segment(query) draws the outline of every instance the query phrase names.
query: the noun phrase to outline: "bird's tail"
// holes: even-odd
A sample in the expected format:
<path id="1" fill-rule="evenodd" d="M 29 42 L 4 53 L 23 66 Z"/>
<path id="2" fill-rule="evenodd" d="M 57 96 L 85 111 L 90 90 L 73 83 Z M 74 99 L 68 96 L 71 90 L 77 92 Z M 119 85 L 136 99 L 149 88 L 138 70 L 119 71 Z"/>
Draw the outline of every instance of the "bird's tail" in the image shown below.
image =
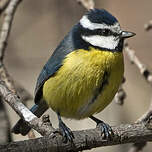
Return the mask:
<path id="1" fill-rule="evenodd" d="M 28 125 L 23 119 L 20 119 L 12 129 L 12 132 L 16 134 L 22 134 L 24 136 L 30 131 L 31 127 L 29 126 Z M 40 103 L 42 104 L 38 104 L 38 105 L 36 104 L 29 110 L 38 117 L 41 117 L 43 114 L 48 108 L 48 106 L 44 103 Z"/>

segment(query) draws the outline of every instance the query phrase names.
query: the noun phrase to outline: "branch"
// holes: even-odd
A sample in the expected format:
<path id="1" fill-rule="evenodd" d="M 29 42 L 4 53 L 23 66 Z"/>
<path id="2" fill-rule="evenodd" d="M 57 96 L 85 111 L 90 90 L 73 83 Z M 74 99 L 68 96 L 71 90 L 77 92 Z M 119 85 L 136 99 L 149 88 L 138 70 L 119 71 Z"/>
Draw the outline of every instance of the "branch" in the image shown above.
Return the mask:
<path id="1" fill-rule="evenodd" d="M 22 100 L 24 103 L 29 100 L 32 99 L 32 96 L 20 85 L 16 83 L 15 84 L 12 78 L 11 78 L 6 69 L 4 65 L 3 64 L 4 53 L 6 49 L 5 50 L 7 42 L 11 28 L 12 23 L 15 13 L 17 7 L 21 1 L 21 0 L 4 0 L 0 2 L 0 11 L 4 11 L 5 9 L 3 23 L 2 22 L 2 27 L 0 35 L 0 76 L 1 80 L 5 82 L 5 84 L 9 89 L 10 90 L 15 93 L 17 89 L 18 94 L 20 95 Z M 4 129 L 3 132 L 5 132 Z M 34 137 L 33 134 L 32 137 Z"/>
<path id="2" fill-rule="evenodd" d="M 27 151 L 32 152 L 43 151 L 47 151 L 51 150 L 53 152 L 72 151 L 78 151 L 87 150 L 93 148 L 105 146 L 115 145 L 129 143 L 133 143 L 137 141 L 139 142 L 152 141 L 152 130 L 147 129 L 143 123 L 139 123 L 141 124 L 131 124 L 121 125 L 117 127 L 112 127 L 112 128 L 114 132 L 114 137 L 111 141 L 103 140 L 101 134 L 100 130 L 96 129 L 91 129 L 79 131 L 74 131 L 73 133 L 75 138 L 74 139 L 73 144 L 67 143 L 63 143 L 61 136 L 47 136 L 31 140 L 21 141 L 17 142 L 13 142 L 9 144 L 3 145 L 0 146 L 0 151 L 6 152 L 9 149 L 10 152 L 13 151 L 18 152 L 22 151 L 23 152 Z M 38 146 L 32 146 L 36 144 Z"/>
<path id="3" fill-rule="evenodd" d="M 125 50 L 131 63 L 136 65 L 142 75 L 148 83 L 152 85 L 152 75 L 150 71 L 148 69 L 139 59 L 135 54 L 135 51 L 128 46 L 128 44 L 125 44 Z M 152 115 L 152 100 L 151 103 L 147 112 L 136 121 L 136 123 L 140 123 L 142 122 L 148 124 L 147 121 L 148 123 L 151 119 Z M 139 142 L 135 142 L 137 143 L 133 144 L 129 151 L 130 152 L 138 152 L 143 149 L 143 148 L 146 144 L 146 141 L 141 143 Z M 152 24 L 150 25 L 151 24 L 147 25 L 147 30 L 150 30 L 151 27 L 150 27 Z M 150 125 L 146 125 L 148 129 L 149 126 Z M 151 126 L 150 127 L 151 129 Z"/>
<path id="4" fill-rule="evenodd" d="M 44 136 L 45 135 L 50 134 L 51 130 L 53 132 L 54 130 L 51 125 L 46 125 L 30 111 L 29 110 L 26 106 L 23 105 L 19 98 L 15 93 L 11 91 L 6 87 L 4 82 L 1 81 L 0 84 L 0 94 L 2 98 L 2 100 L 6 101 L 20 117 L 28 123 L 30 127 L 34 129 L 42 135 Z"/>
<path id="5" fill-rule="evenodd" d="M 140 117 L 136 122 L 137 123 L 144 123 L 147 128 L 152 129 L 150 124 L 150 127 L 149 124 L 150 120 L 151 122 L 152 112 L 152 100 L 151 98 L 151 103 L 148 110 L 146 110 L 148 111 L 144 113 L 146 114 L 142 114 L 144 115 Z M 146 146 L 147 142 L 148 141 L 142 142 L 138 142 L 138 141 L 132 145 L 128 152 L 139 152 L 140 151 Z"/>
<path id="6" fill-rule="evenodd" d="M 4 53 L 5 48 L 7 43 L 6 43 L 10 32 L 13 19 L 14 15 L 15 12 L 18 5 L 21 1 L 22 0 L 11 0 L 9 4 L 4 13 L 4 19 L 0 35 L 0 60 L 3 61 Z"/>
<path id="7" fill-rule="evenodd" d="M 0 98 L 0 122 L 1 120 L 0 125 L 0 144 L 4 144 L 12 141 L 12 139 L 10 131 L 10 122 L 6 109 L 4 104 L 1 100 Z"/>
<path id="8" fill-rule="evenodd" d="M 15 9 L 21 0 L 12 0 L 9 4 L 7 10 L 8 12 L 4 15 L 6 15 L 4 19 L 4 24 L 2 27 L 2 31 L 0 35 L 0 53 L 1 53 L 0 57 L 2 64 L 1 62 L 0 72 L 1 76 L 0 89 L 0 94 L 2 98 L 2 100 L 7 102 L 19 115 L 19 116 L 27 122 L 29 126 L 33 128 L 38 131 L 41 135 L 46 135 L 51 134 L 48 136 L 26 141 L 14 142 L 6 145 L 0 146 L 0 151 L 12 151 L 38 151 L 43 150 L 62 151 L 78 151 L 82 150 L 89 149 L 101 146 L 105 146 L 112 145 L 135 142 L 137 141 L 140 142 L 151 141 L 152 139 L 152 131 L 148 129 L 147 128 L 143 123 L 130 125 L 123 125 L 116 127 L 112 127 L 112 128 L 114 132 L 114 136 L 113 140 L 109 141 L 103 140 L 101 134 L 101 132 L 97 129 L 93 129 L 81 131 L 75 131 L 74 134 L 75 138 L 73 144 L 69 143 L 65 144 L 62 140 L 62 137 L 58 135 L 53 133 L 54 131 L 50 123 L 45 123 L 38 118 L 32 113 L 23 105 L 18 97 L 15 92 L 15 88 L 13 84 L 13 82 L 9 81 L 9 76 L 3 64 L 4 51 L 6 46 L 6 42 L 9 34 L 12 21 L 14 15 Z M 89 5 L 88 9 L 92 9 L 94 7 L 91 3 L 91 8 Z M 36 144 L 37 142 L 37 146 L 32 146 Z"/>
<path id="9" fill-rule="evenodd" d="M 124 49 L 127 54 L 128 57 L 131 62 L 131 63 L 136 65 L 140 72 L 148 83 L 152 85 L 152 75 L 150 71 L 148 69 L 139 59 L 135 54 L 135 51 L 129 47 L 127 43 L 126 42 L 125 47 Z"/>
<path id="10" fill-rule="evenodd" d="M 5 10 L 8 5 L 10 1 L 11 0 L 1 0 L 0 3 L 0 14 Z"/>
<path id="11" fill-rule="evenodd" d="M 152 28 L 152 20 L 150 20 L 149 23 L 148 23 L 144 25 L 144 29 L 147 31 L 150 31 Z"/>
<path id="12" fill-rule="evenodd" d="M 93 9 L 95 5 L 94 0 L 78 0 L 76 1 L 86 9 L 88 10 Z"/>
<path id="13" fill-rule="evenodd" d="M 146 111 L 145 114 L 144 114 L 135 122 L 137 123 L 141 123 L 141 122 L 145 123 L 149 122 L 152 118 L 152 98 L 151 101 L 148 111 L 147 109 L 147 113 Z M 147 125 L 147 127 L 148 127 L 148 126 Z"/>
<path id="14" fill-rule="evenodd" d="M 74 146 L 69 143 L 66 143 L 68 144 L 63 143 L 61 136 L 54 134 L 54 133 L 48 136 L 31 140 L 25 141 L 15 142 L 8 144 L 4 146 L 0 146 L 0 150 L 5 151 L 9 148 L 10 152 L 12 146 L 12 151 L 16 151 L 17 152 L 22 150 L 23 151 L 32 151 L 32 152 L 45 149 L 55 151 L 71 151 L 69 150 L 77 151 L 89 149 L 97 147 L 120 144 L 129 143 L 139 142 L 152 141 L 152 126 L 151 122 L 147 122 L 147 124 L 142 123 L 134 124 L 121 125 L 117 127 L 112 127 L 112 128 L 114 132 L 114 136 L 112 141 L 107 141 L 102 139 L 101 132 L 97 129 L 93 129 L 81 131 L 74 131 L 74 135 L 75 137 L 74 142 Z M 48 126 L 43 124 L 39 118 L 37 118 L 27 109 L 23 105 L 19 100 L 17 96 L 9 91 L 3 84 L 1 81 L 0 86 L 0 92 L 3 97 L 3 100 L 7 101 L 11 106 L 20 116 L 23 114 L 25 114 L 21 117 L 24 118 L 30 125 L 32 127 L 43 135 L 47 135 L 51 133 L 51 125 L 49 128 Z M 33 146 L 36 142 L 38 146 Z M 149 127 L 147 129 L 147 125 L 148 123 Z"/>
<path id="15" fill-rule="evenodd" d="M 123 105 L 124 104 L 124 100 L 126 97 L 126 93 L 123 88 L 123 85 L 125 82 L 126 81 L 124 77 L 122 83 L 119 88 L 119 89 L 114 98 L 115 103 L 117 103 L 119 105 Z"/>

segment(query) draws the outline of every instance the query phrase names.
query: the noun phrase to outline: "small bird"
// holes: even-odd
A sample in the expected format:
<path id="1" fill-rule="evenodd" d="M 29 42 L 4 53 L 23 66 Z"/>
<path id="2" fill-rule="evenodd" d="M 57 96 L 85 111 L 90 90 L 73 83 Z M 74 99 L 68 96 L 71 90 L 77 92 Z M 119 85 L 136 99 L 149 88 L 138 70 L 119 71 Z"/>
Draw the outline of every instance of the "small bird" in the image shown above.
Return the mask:
<path id="1" fill-rule="evenodd" d="M 35 92 L 35 105 L 30 109 L 37 117 L 41 117 L 44 112 L 50 107 L 57 115 L 59 123 L 59 128 L 65 140 L 65 142 L 69 141 L 73 141 L 74 136 L 71 130 L 65 124 L 62 120 L 61 117 L 80 120 L 80 119 L 89 118 L 95 121 L 97 125 L 101 130 L 105 138 L 110 138 L 112 131 L 111 127 L 107 124 L 93 116 L 95 114 L 101 111 L 111 102 L 115 95 L 122 81 L 124 72 L 123 49 L 124 39 L 131 37 L 135 35 L 135 33 L 122 30 L 119 23 L 117 19 L 107 11 L 103 9 L 92 9 L 87 12 L 65 37 L 58 46 L 43 68 L 37 80 Z M 13 128 L 13 132 L 17 134 L 21 133 L 22 135 L 26 135 L 31 129 L 21 118 Z"/>

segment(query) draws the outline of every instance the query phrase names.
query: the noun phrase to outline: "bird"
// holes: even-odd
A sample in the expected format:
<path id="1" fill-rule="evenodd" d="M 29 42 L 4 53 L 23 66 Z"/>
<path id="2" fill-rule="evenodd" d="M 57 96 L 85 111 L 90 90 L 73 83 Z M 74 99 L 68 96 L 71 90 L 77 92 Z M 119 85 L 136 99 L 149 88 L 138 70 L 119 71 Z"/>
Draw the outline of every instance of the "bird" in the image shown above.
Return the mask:
<path id="1" fill-rule="evenodd" d="M 74 136 L 70 128 L 63 122 L 62 117 L 79 120 L 82 119 L 89 118 L 96 122 L 97 125 L 101 131 L 102 135 L 107 139 L 111 138 L 113 132 L 110 125 L 95 117 L 94 115 L 102 111 L 106 106 L 110 104 L 118 90 L 123 78 L 124 72 L 124 67 L 123 52 L 124 40 L 135 35 L 135 33 L 122 30 L 118 20 L 110 13 L 104 9 L 95 9 L 88 10 L 82 17 L 77 24 L 74 25 L 70 31 L 59 44 L 44 66 L 37 80 L 35 91 L 35 105 L 30 109 L 37 117 L 41 117 L 46 110 L 50 107 L 57 115 L 59 124 L 59 128 L 64 138 L 64 142 L 73 142 Z M 21 133 L 22 135 L 26 135 L 31 129 L 22 118 L 21 118 L 13 128 L 12 131 L 17 134 Z"/>

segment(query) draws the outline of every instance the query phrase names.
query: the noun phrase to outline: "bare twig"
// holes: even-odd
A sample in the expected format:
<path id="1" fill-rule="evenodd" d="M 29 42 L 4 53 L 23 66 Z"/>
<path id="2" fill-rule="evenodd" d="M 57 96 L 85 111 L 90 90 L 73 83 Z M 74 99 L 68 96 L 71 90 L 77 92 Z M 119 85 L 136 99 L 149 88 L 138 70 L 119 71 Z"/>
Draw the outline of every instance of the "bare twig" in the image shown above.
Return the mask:
<path id="1" fill-rule="evenodd" d="M 145 30 L 148 31 L 152 29 L 152 20 L 150 20 L 149 23 L 145 24 L 144 27 Z"/>
<path id="2" fill-rule="evenodd" d="M 114 132 L 114 136 L 113 140 L 109 141 L 102 139 L 101 133 L 98 129 L 94 129 L 79 131 L 74 132 L 75 139 L 73 144 L 69 143 L 63 143 L 61 136 L 55 136 L 53 133 L 52 136 L 48 136 L 31 140 L 12 143 L 8 145 L 0 146 L 0 151 L 13 151 L 40 151 L 44 150 L 61 151 L 75 151 L 94 148 L 95 147 L 111 145 L 127 143 L 134 142 L 132 143 L 139 142 L 152 141 L 152 131 L 147 128 L 143 122 L 139 124 L 127 125 L 123 125 L 116 127 L 112 127 Z M 28 125 L 36 130 L 42 135 L 47 135 L 54 131 L 54 129 L 51 125 L 46 116 L 42 121 L 29 111 L 20 101 L 14 90 L 15 88 L 3 64 L 4 51 L 6 46 L 6 42 L 9 34 L 12 21 L 14 15 L 15 9 L 21 0 L 11 0 L 6 11 L 4 20 L 4 24 L 2 27 L 2 31 L 0 35 L 0 56 L 1 62 L 0 72 L 1 76 L 0 89 L 0 93 L 2 100 L 7 102 L 19 115 L 23 119 L 28 123 Z M 88 5 L 82 5 L 88 9 L 94 8 L 94 3 Z M 38 146 L 33 146 L 36 142 Z"/>
<path id="3" fill-rule="evenodd" d="M 151 98 L 151 103 L 147 112 L 136 121 L 136 123 L 144 123 L 145 125 L 148 129 L 152 129 L 152 126 L 150 122 L 151 121 L 152 113 L 152 100 Z M 140 142 L 134 143 L 130 148 L 128 152 L 139 152 L 140 151 L 146 146 L 147 142 L 146 141 L 141 143 Z"/>
<path id="4" fill-rule="evenodd" d="M 6 9 L 4 13 L 4 19 L 0 35 L 0 61 L 3 62 L 4 52 L 5 48 L 7 43 L 6 43 L 10 32 L 13 19 L 15 11 L 18 5 L 21 1 L 22 0 L 11 0 L 11 1 Z"/>
<path id="5" fill-rule="evenodd" d="M 29 151 L 27 152 L 47 151 L 57 152 L 68 151 L 80 151 L 94 148 L 99 147 L 105 146 L 122 144 L 129 143 L 133 143 L 137 141 L 142 142 L 148 141 L 152 141 L 152 130 L 147 129 L 143 123 L 139 123 L 141 124 L 131 124 L 121 125 L 116 127 L 112 127 L 112 128 L 114 132 L 114 136 L 112 140 L 108 140 L 102 139 L 101 132 L 99 129 L 93 129 L 78 131 L 73 131 L 74 137 L 73 144 L 69 143 L 63 143 L 62 138 L 61 136 L 47 136 L 30 140 L 15 142 L 6 145 L 0 146 L 0 151 L 5 152 L 9 149 L 10 152 L 13 151 L 18 152 L 23 151 L 21 152 Z M 32 146 L 36 144 L 36 146 Z"/>
<path id="6" fill-rule="evenodd" d="M 127 53 L 129 60 L 130 58 L 131 63 L 135 64 L 138 68 L 140 72 L 148 83 L 152 85 L 152 75 L 150 71 L 148 69 L 139 59 L 135 54 L 135 51 L 128 46 L 128 44 L 125 45 L 125 50 Z M 147 124 L 147 126 L 146 124 L 147 128 L 152 129 L 151 124 L 152 123 L 146 123 L 149 122 L 151 120 L 152 114 L 152 102 L 151 100 L 151 105 L 149 107 L 148 111 L 135 122 L 138 123 L 143 122 Z M 133 145 L 130 149 L 129 152 L 137 152 L 141 150 L 146 144 L 146 142 L 140 143 L 139 142 L 134 144 Z M 150 27 L 150 24 L 149 25 Z"/>
<path id="7" fill-rule="evenodd" d="M 118 91 L 115 96 L 114 101 L 119 105 L 123 105 L 124 103 L 124 99 L 126 98 L 126 94 L 123 88 L 122 89 L 122 85 L 121 85 Z"/>
<path id="8" fill-rule="evenodd" d="M 145 114 L 142 115 L 136 122 L 136 123 L 145 122 L 143 123 L 149 122 L 150 118 L 151 120 L 152 114 L 152 98 L 151 101 L 148 111 L 147 109 L 147 113 L 146 111 Z"/>
<path id="9" fill-rule="evenodd" d="M 144 77 L 148 83 L 152 85 L 152 75 L 150 71 L 148 69 L 139 59 L 135 54 L 135 51 L 129 47 L 127 43 L 125 45 L 125 52 L 126 52 L 128 57 L 131 62 L 131 63 L 135 64 L 138 68 L 140 72 Z"/>
<path id="10" fill-rule="evenodd" d="M 126 97 L 126 93 L 123 88 L 123 84 L 125 83 L 125 78 L 123 78 L 123 81 L 119 88 L 119 89 L 114 98 L 114 101 L 119 105 L 123 105 L 124 104 L 124 100 Z"/>
<path id="11" fill-rule="evenodd" d="M 7 143 L 12 141 L 12 139 L 10 131 L 10 123 L 8 115 L 4 104 L 1 100 L 0 98 L 0 144 L 2 144 Z"/>
<path id="12" fill-rule="evenodd" d="M 6 84 L 1 81 L 0 86 L 0 94 L 3 100 L 7 102 L 21 118 L 26 121 L 29 125 L 30 126 L 37 131 L 42 135 L 50 134 L 51 130 L 53 133 L 54 129 L 54 128 L 51 127 L 53 126 L 47 125 L 44 126 L 42 121 L 38 118 L 22 104 L 20 100 L 17 95 L 10 91 L 5 85 Z"/>
<path id="13" fill-rule="evenodd" d="M 77 0 L 78 3 L 82 5 L 85 9 L 89 10 L 94 8 L 95 5 L 94 0 Z"/>
<path id="14" fill-rule="evenodd" d="M 11 27 L 11 25 L 13 18 L 14 13 L 17 5 L 16 1 L 5 0 L 1 0 L 0 3 L 0 13 L 2 13 L 5 9 L 4 16 L 4 20 L 3 22 L 1 31 L 0 36 L 0 79 L 4 81 L 5 81 L 6 85 L 13 91 L 14 89 L 13 85 L 13 81 L 8 74 L 6 69 L 5 68 L 3 64 L 3 58 L 6 45 L 6 42 L 8 38 Z M 8 125 L 2 128 L 4 129 L 1 128 L 2 132 L 8 135 L 7 136 L 7 137 L 0 135 L 3 137 L 3 141 L 1 139 L 1 142 L 10 142 L 11 141 L 10 128 L 10 123 L 4 106 L 2 102 L 1 105 L 1 113 L 4 117 L 5 115 L 5 120 L 4 118 L 5 123 L 3 122 L 1 122 L 1 126 L 4 125 Z M 6 137 L 7 139 L 4 141 L 4 140 Z"/>
<path id="15" fill-rule="evenodd" d="M 0 14 L 3 12 L 8 5 L 10 1 L 11 0 L 1 0 L 0 3 Z"/>
<path id="16" fill-rule="evenodd" d="M 3 62 L 4 54 L 8 38 L 10 32 L 13 19 L 14 15 L 15 12 L 18 5 L 21 1 L 22 0 L 11 0 L 10 4 L 9 4 L 4 13 L 4 20 L 3 22 L 1 31 L 0 36 L 0 66 L 1 64 L 0 73 L 1 80 L 5 81 L 5 82 L 9 89 L 15 92 L 17 89 L 18 94 L 20 95 L 21 99 L 25 104 L 28 100 L 32 99 L 32 96 L 22 87 L 18 84 L 14 82 L 12 78 L 11 78 L 7 72 L 6 68 L 4 67 Z M 4 5 L 7 6 L 7 4 L 10 0 L 9 1 L 5 1 L 3 0 L 3 4 L 2 2 L 2 0 L 0 4 L 4 10 Z M 34 137 L 34 133 L 32 132 L 30 132 L 29 136 L 30 138 L 32 133 L 32 137 Z M 15 84 L 15 86 L 14 88 L 14 84 Z"/>

